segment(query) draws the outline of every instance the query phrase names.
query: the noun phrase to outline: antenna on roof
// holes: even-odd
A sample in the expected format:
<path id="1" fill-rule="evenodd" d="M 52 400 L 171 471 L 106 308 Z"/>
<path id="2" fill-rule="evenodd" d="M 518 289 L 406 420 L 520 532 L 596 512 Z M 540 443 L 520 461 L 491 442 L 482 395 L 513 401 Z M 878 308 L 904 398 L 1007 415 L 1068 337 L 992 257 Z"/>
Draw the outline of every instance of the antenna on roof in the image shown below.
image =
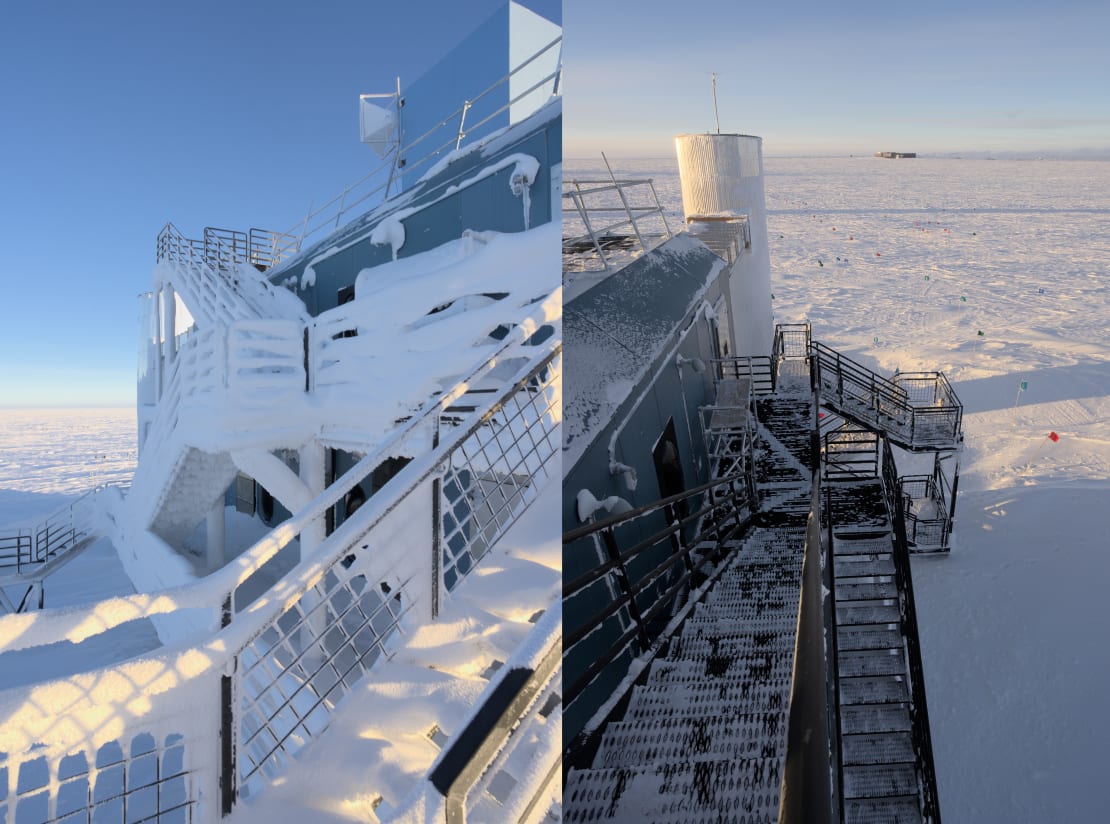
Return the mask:
<path id="1" fill-rule="evenodd" d="M 716 72 L 711 73 L 712 90 L 717 134 L 721 134 L 720 129 L 718 107 L 716 89 Z"/>

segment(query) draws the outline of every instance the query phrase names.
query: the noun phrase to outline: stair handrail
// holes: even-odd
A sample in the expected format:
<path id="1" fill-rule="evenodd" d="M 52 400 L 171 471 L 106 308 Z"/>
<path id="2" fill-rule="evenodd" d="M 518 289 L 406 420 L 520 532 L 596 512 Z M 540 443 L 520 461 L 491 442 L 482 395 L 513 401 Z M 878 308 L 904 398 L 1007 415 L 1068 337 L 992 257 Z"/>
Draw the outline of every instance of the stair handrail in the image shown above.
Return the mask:
<path id="1" fill-rule="evenodd" d="M 701 571 L 708 559 L 693 559 L 690 543 L 684 533 L 693 526 L 699 536 L 710 534 L 718 552 L 729 538 L 745 528 L 753 516 L 746 479 L 741 473 L 707 482 L 625 512 L 591 522 L 565 532 L 562 539 L 564 551 L 578 541 L 598 535 L 606 548 L 608 559 L 562 585 L 564 602 L 614 572 L 622 594 L 563 634 L 564 650 L 569 653 L 576 644 L 625 607 L 629 609 L 633 624 L 600 654 L 594 655 L 593 663 L 569 685 L 564 684 L 563 697 L 564 707 L 572 704 L 605 667 L 637 637 L 645 650 L 652 644 L 652 634 L 648 625 Z M 618 544 L 614 529 L 655 513 L 667 514 L 668 524 L 623 551 Z M 627 565 L 647 549 L 669 543 L 672 552 L 633 583 L 628 574 Z M 641 612 L 636 598 L 657 582 L 667 587 L 649 608 Z M 676 505 L 693 500 L 708 492 L 706 504 L 684 517 L 672 517 L 670 513 Z M 684 569 L 672 580 L 662 580 L 680 564 Z"/>
<path id="2" fill-rule="evenodd" d="M 773 356 L 757 355 L 755 356 L 729 356 L 711 359 L 711 363 L 714 367 L 714 378 L 718 381 L 731 377 L 739 378 L 746 377 L 751 381 L 752 391 L 755 395 L 773 394 L 776 384 L 776 375 L 773 366 L 775 361 Z"/>
<path id="3" fill-rule="evenodd" d="M 435 171 L 439 163 L 429 167 L 430 162 L 460 148 L 467 132 L 474 132 L 533 92 L 553 81 L 556 96 L 560 93 L 561 59 L 557 63 L 556 69 L 510 99 L 478 123 L 467 125 L 465 121 L 466 114 L 476 103 L 511 81 L 513 77 L 553 49 L 561 46 L 562 38 L 559 34 L 491 85 L 446 115 L 433 127 L 403 146 L 394 145 L 378 165 L 315 210 L 310 207 L 304 218 L 281 235 L 295 237 L 294 254 L 303 250 L 305 241 L 323 230 L 332 231 L 340 226 L 343 216 L 368 200 L 380 194 L 387 198 L 394 182 L 409 177 L 418 169 L 425 169 L 421 179 Z M 432 148 L 425 142 L 457 120 L 458 126 L 447 141 Z M 360 194 L 353 200 L 348 200 L 349 195 L 384 174 L 389 170 L 388 180 Z M 403 100 L 396 100 L 397 118 L 401 116 Z M 424 154 L 408 157 L 419 146 Z"/>
<path id="4" fill-rule="evenodd" d="M 539 347 L 522 347 L 542 320 L 528 318 L 513 328 L 498 348 L 460 378 L 452 387 L 429 399 L 406 420 L 399 424 L 376 447 L 323 492 L 239 556 L 235 562 L 201 580 L 157 592 L 123 596 L 109 601 L 120 607 L 97 617 L 96 626 L 90 628 L 88 617 L 94 614 L 97 604 L 41 613 L 33 633 L 25 632 L 14 639 L 8 649 L 22 648 L 68 640 L 78 641 L 111 629 L 125 622 L 171 612 L 178 608 L 210 610 L 216 622 L 219 606 L 306 527 L 339 501 L 422 427 L 434 425 L 440 415 L 488 372 L 507 359 L 507 354 L 519 348 L 528 355 L 528 364 L 539 362 L 548 364 L 562 353 L 561 339 L 551 338 Z M 551 308 L 547 301 L 535 307 L 532 317 L 542 319 Z M 487 409 L 500 401 L 506 390 L 502 388 L 483 408 Z M 452 443 L 460 430 L 453 427 L 450 431 Z M 552 298 L 558 306 L 560 290 L 556 290 Z M 510 385 L 511 378 L 502 383 L 502 387 Z M 481 420 L 483 410 L 474 413 Z M 76 627 L 84 627 L 79 635 Z"/>
<path id="5" fill-rule="evenodd" d="M 81 494 L 78 498 L 56 509 L 32 524 L 21 526 L 0 528 L 0 575 L 5 576 L 9 573 L 3 571 L 14 567 L 14 575 L 23 575 L 26 568 L 38 568 L 55 558 L 70 551 L 83 540 L 96 532 L 94 511 L 89 505 L 94 497 L 103 487 L 98 486 Z M 8 551 L 9 546 L 15 548 L 14 554 Z"/>
<path id="6" fill-rule="evenodd" d="M 109 677 L 142 693 L 143 710 L 133 716 L 133 727 L 112 733 L 120 740 L 166 727 L 167 722 L 154 706 L 180 713 L 170 683 L 168 692 L 146 690 L 146 675 L 137 679 L 133 672 L 143 672 L 143 666 L 170 667 L 171 672 L 201 670 L 205 683 L 219 681 L 220 731 L 187 729 L 175 734 L 184 747 L 199 747 L 202 755 L 191 758 L 198 776 L 220 763 L 219 797 L 193 786 L 194 795 L 186 804 L 204 805 L 210 815 L 216 804 L 226 815 L 240 795 L 238 759 L 249 757 L 241 738 L 244 719 L 237 714 L 261 706 L 259 702 L 239 705 L 249 686 L 258 697 L 269 689 L 266 683 L 247 685 L 242 674 L 260 659 L 258 650 L 245 658 L 248 649 L 273 643 L 272 637 L 299 638 L 303 651 L 297 657 L 307 663 L 310 649 L 323 648 L 324 636 L 335 627 L 311 617 L 313 610 L 320 610 L 319 590 L 332 578 L 370 582 L 392 580 L 397 568 L 373 569 L 366 567 L 383 554 L 366 552 L 368 544 L 381 543 L 368 536 L 391 516 L 411 524 L 404 510 L 412 495 L 422 496 L 431 490 L 434 504 L 452 457 L 486 428 L 493 427 L 495 442 L 502 428 L 520 435 L 521 422 L 509 420 L 508 407 L 522 397 L 525 409 L 540 403 L 527 418 L 531 423 L 526 451 L 535 451 L 540 464 L 529 464 L 535 479 L 553 478 L 550 463 L 558 454 L 559 415 L 556 386 L 561 379 L 561 342 L 555 341 L 536 349 L 533 357 L 503 384 L 503 389 L 468 426 L 448 427 L 436 448 L 411 462 L 328 537 L 313 556 L 301 562 L 270 589 L 271 596 L 248 606 L 249 618 L 236 620 L 233 594 L 236 586 L 261 564 L 260 556 L 271 556 L 313 522 L 323 518 L 327 509 L 374 470 L 389 447 L 366 457 L 299 512 L 248 551 L 251 556 L 246 564 L 235 564 L 224 574 L 217 573 L 211 583 L 106 603 L 115 607 L 93 612 L 103 629 L 122 623 L 117 613 L 123 601 L 136 607 L 123 620 L 185 608 L 209 606 L 216 594 L 222 629 L 191 648 L 184 645 L 152 653 L 114 667 L 106 667 L 81 676 L 82 682 L 97 683 Z M 25 730 L 23 744 L 9 750 L 8 770 L 18 770 L 20 755 L 30 759 L 58 756 L 55 767 L 71 748 L 89 747 L 87 733 L 77 725 L 51 726 L 61 740 L 42 740 L 42 734 Z M 78 700 L 70 691 L 50 692 L 50 684 L 41 693 L 37 685 L 0 692 L 0 714 L 11 710 L 10 718 L 19 717 L 20 702 L 26 700 L 36 707 L 35 720 L 40 711 L 61 712 L 96 701 L 90 694 Z M 436 587 L 405 580 L 396 585 L 413 599 L 393 614 L 393 628 L 408 610 L 432 608 L 428 600 L 437 598 Z M 491 546 L 517 521 L 531 501 L 521 499 L 506 521 L 499 522 Z M 309 738 L 320 732 L 320 718 L 314 718 L 310 727 L 303 718 L 286 733 Z M 429 554 L 403 552 L 409 563 L 423 568 L 426 563 L 437 576 L 439 566 Z M 285 632 L 279 622 L 294 609 L 301 618 L 300 627 Z M 182 593 L 188 598 L 159 608 L 151 606 L 151 600 L 172 601 Z M 32 632 L 38 627 L 23 621 L 11 635 Z M 442 521 L 430 524 L 436 536 L 446 527 Z M 289 663 L 285 669 L 270 678 L 290 677 Z M 388 587 L 379 601 L 393 600 Z M 64 701 L 65 708 L 52 708 L 52 700 Z M 311 682 L 321 670 L 304 676 Z M 313 714 L 324 698 L 319 698 L 312 710 Z M 318 633 L 305 639 L 304 631 Z M 283 708 L 297 710 L 287 701 Z M 446 405 L 442 399 L 432 410 Z M 10 730 L 6 746 L 12 747 Z"/>
<path id="7" fill-rule="evenodd" d="M 921 781 L 923 819 L 932 824 L 940 824 L 940 812 L 921 651 L 905 522 L 897 491 L 897 471 L 889 439 L 881 436 L 882 460 L 881 484 L 885 500 L 893 525 L 893 559 L 900 597 L 899 602 L 902 631 L 906 644 L 911 695 L 910 712 L 916 765 Z"/>

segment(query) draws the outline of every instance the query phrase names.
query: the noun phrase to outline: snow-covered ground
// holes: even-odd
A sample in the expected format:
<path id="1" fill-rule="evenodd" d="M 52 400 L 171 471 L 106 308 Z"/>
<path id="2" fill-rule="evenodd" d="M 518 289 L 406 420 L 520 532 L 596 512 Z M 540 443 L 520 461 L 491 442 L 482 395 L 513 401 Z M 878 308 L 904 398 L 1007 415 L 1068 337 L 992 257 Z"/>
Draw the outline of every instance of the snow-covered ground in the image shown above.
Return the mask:
<path id="1" fill-rule="evenodd" d="M 0 409 L 0 526 L 37 520 L 96 485 L 129 482 L 136 464 L 136 413 L 134 409 Z"/>
<path id="2" fill-rule="evenodd" d="M 1110 487 L 1110 162 L 1071 161 L 769 157 L 764 162 L 776 321 L 811 321 L 815 338 L 881 371 L 944 370 L 967 409 L 954 547 L 949 558 L 916 558 L 913 565 L 940 796 L 946 822 L 1105 821 L 1102 777 L 1110 720 L 1102 705 L 1110 691 L 1110 617 L 1104 598 L 1110 578 L 1110 524 L 1104 511 Z M 681 216 L 681 196 L 673 160 L 613 162 L 617 177 L 653 177 L 667 211 Z M 608 177 L 602 163 L 567 161 L 568 176 Z"/>

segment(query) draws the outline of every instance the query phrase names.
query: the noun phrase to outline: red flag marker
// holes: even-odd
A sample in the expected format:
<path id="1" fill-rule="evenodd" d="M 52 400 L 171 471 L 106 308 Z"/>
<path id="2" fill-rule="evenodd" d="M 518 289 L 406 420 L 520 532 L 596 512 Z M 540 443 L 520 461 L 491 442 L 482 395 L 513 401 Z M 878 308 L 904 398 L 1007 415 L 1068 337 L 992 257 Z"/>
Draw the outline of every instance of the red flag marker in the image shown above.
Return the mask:
<path id="1" fill-rule="evenodd" d="M 1051 431 L 1047 437 L 1054 442 L 1059 442 L 1059 435 L 1055 431 Z"/>

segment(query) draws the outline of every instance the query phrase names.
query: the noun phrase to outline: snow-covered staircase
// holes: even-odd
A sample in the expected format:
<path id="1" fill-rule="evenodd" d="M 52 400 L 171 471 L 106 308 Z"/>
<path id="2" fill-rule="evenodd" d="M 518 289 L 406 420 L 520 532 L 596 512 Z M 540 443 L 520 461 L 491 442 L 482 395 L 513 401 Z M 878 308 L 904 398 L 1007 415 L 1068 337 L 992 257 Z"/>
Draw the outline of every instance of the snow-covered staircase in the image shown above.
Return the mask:
<path id="1" fill-rule="evenodd" d="M 763 504 L 756 520 L 761 524 L 740 540 L 727 543 L 728 556 L 718 579 L 649 669 L 645 680 L 634 687 L 621 719 L 607 723 L 590 769 L 570 770 L 564 795 L 564 815 L 567 822 L 618 821 L 687 822 L 717 821 L 778 822 L 785 758 L 806 525 L 812 500 L 813 398 L 803 374 L 792 377 L 788 367 L 777 395 L 757 398 L 759 429 L 755 450 L 758 495 Z"/>

